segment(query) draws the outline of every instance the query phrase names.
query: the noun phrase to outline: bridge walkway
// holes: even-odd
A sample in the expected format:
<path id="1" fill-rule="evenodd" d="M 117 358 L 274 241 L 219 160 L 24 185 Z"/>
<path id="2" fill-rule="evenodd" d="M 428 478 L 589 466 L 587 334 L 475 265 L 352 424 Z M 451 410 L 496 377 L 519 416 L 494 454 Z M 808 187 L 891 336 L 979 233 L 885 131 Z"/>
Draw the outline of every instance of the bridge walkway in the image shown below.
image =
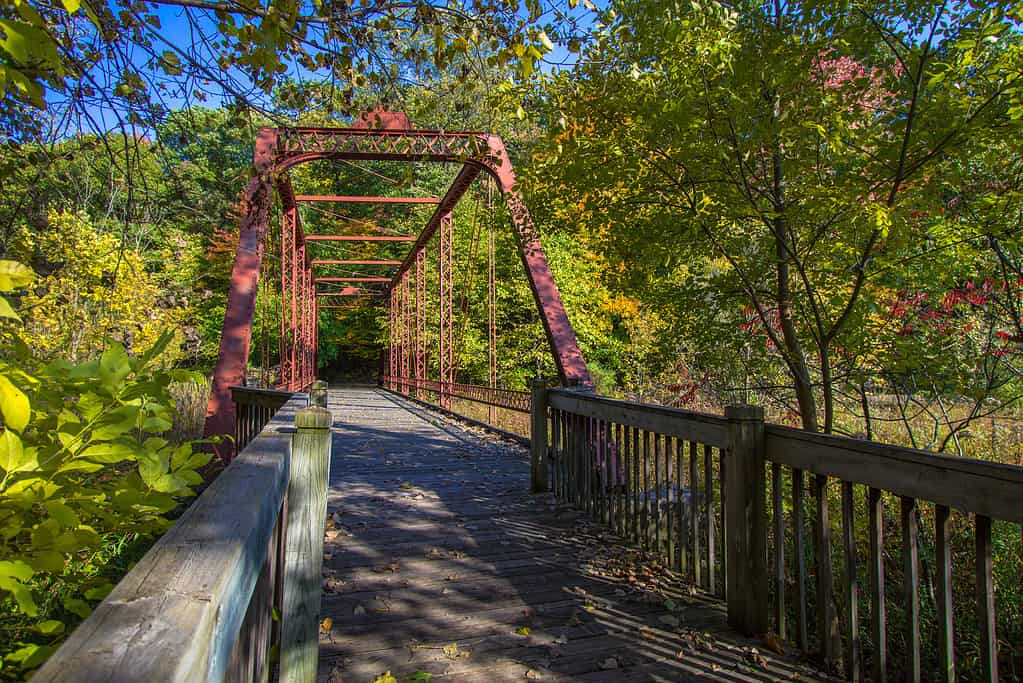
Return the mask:
<path id="1" fill-rule="evenodd" d="M 329 406 L 334 416 L 321 617 L 319 680 L 334 683 L 371 683 L 389 671 L 396 681 L 729 681 L 813 680 L 814 672 L 793 658 L 772 654 L 761 641 L 746 640 L 726 630 L 724 604 L 694 591 L 658 563 L 546 495 L 529 495 L 529 458 L 525 448 L 466 428 L 381 389 L 356 387 L 330 390 Z"/>

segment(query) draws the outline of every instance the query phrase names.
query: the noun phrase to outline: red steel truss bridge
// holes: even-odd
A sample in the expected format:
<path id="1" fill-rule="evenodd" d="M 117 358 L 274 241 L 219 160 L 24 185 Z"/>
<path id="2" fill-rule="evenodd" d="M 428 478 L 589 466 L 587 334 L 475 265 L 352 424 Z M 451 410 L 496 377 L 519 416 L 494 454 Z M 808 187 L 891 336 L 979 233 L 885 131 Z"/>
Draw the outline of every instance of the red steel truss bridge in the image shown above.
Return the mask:
<path id="1" fill-rule="evenodd" d="M 760 407 L 739 405 L 711 414 L 597 396 L 501 138 L 490 134 L 415 130 L 401 114 L 375 111 L 350 128 L 262 128 L 255 145 L 255 173 L 244 193 L 241 230 L 206 423 L 228 465 L 35 675 L 33 681 L 339 681 L 580 682 L 843 680 L 956 680 L 959 666 L 970 680 L 996 681 L 1021 669 L 1018 614 L 996 600 L 996 577 L 1019 584 L 1023 468 L 770 425 Z M 509 210 L 515 243 L 562 386 L 535 383 L 528 392 L 503 389 L 496 382 L 493 231 L 488 236 L 488 383 L 476 385 L 457 382 L 456 284 L 451 212 L 481 174 L 492 179 Z M 337 298 L 388 305 L 390 337 L 378 387 L 333 387 L 316 379 L 319 314 Z M 289 169 L 314 160 L 457 163 L 458 174 L 443 196 L 415 198 L 295 194 Z M 304 202 L 419 204 L 432 210 L 418 235 L 306 234 L 297 207 Z M 276 388 L 244 386 L 259 286 L 281 290 L 280 375 Z M 352 241 L 409 246 L 402 258 L 316 259 L 310 243 Z M 519 418 L 516 443 L 481 435 L 450 416 L 464 403 L 485 406 L 475 419 L 493 427 L 495 410 Z M 280 206 L 280 282 L 260 281 L 273 206 Z M 336 264 L 386 268 L 385 275 L 331 276 Z"/>
<path id="2" fill-rule="evenodd" d="M 255 173 L 244 192 L 240 235 L 207 414 L 206 436 L 230 434 L 236 421 L 229 388 L 243 385 L 250 350 L 261 264 L 268 235 L 272 201 L 277 200 L 281 210 L 280 265 L 281 317 L 279 390 L 303 390 L 315 379 L 319 310 L 334 307 L 337 297 L 387 297 L 390 311 L 390 341 L 387 351 L 387 387 L 434 400 L 443 408 L 450 408 L 452 395 L 527 413 L 528 394 L 501 390 L 496 385 L 495 275 L 493 231 L 489 234 L 488 302 L 489 385 L 470 387 L 456 382 L 456 291 L 451 214 L 481 173 L 491 178 L 507 206 L 518 251 L 562 385 L 589 385 L 586 365 L 529 212 L 516 185 L 515 173 L 502 138 L 488 133 L 432 131 L 413 129 L 403 113 L 379 111 L 362 116 L 352 128 L 264 128 L 259 131 L 254 152 Z M 289 170 L 314 160 L 429 162 L 460 165 L 460 169 L 443 197 L 387 197 L 295 194 Z M 298 208 L 305 202 L 432 205 L 433 211 L 417 236 L 369 234 L 305 234 Z M 404 259 L 314 259 L 309 245 L 314 242 L 409 243 Z M 332 265 L 391 267 L 388 276 L 327 277 Z M 427 325 L 437 328 L 437 377 L 428 377 Z M 427 288 L 427 249 L 436 235 L 436 288 Z M 427 308 L 440 312 L 435 319 L 427 320 Z M 221 446 L 228 458 L 230 445 Z"/>

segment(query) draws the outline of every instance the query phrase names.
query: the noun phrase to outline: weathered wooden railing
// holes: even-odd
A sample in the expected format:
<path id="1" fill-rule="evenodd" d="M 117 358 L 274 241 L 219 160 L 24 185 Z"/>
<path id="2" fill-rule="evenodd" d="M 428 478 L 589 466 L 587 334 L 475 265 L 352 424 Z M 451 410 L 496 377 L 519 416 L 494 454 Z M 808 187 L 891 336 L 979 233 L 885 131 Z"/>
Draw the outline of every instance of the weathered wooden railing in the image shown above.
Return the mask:
<path id="1" fill-rule="evenodd" d="M 506 432 L 511 436 L 526 437 L 529 429 L 528 418 L 530 411 L 530 392 L 462 383 L 442 382 L 438 380 L 406 377 L 382 376 L 379 383 L 383 387 L 451 413 L 460 418 Z M 461 413 L 452 404 L 453 398 L 489 407 L 486 415 L 473 416 Z M 496 411 L 506 411 L 519 419 L 508 420 L 506 415 L 498 415 Z"/>
<path id="2" fill-rule="evenodd" d="M 306 395 L 294 394 L 281 406 L 231 463 L 125 577 L 36 674 L 32 681 L 266 681 L 276 665 L 281 681 L 316 680 L 323 530 L 330 451 L 330 413 L 321 406 L 306 407 Z M 247 389 L 235 395 L 251 402 L 257 390 Z M 279 392 L 267 392 L 267 401 L 279 399 Z"/>
<path id="3" fill-rule="evenodd" d="M 232 399 L 235 404 L 236 423 L 235 430 L 236 450 L 240 452 L 257 435 L 272 418 L 293 396 L 292 392 L 258 388 L 231 386 Z"/>
<path id="4" fill-rule="evenodd" d="M 975 680 L 998 681 L 999 655 L 1007 667 L 1019 667 L 1023 642 L 1019 606 L 1023 559 L 1019 525 L 1023 522 L 1023 468 L 802 431 L 764 423 L 762 410 L 747 406 L 729 407 L 723 417 L 602 398 L 582 391 L 536 389 L 533 393 L 533 486 L 581 506 L 596 519 L 663 556 L 696 585 L 726 598 L 730 625 L 750 635 L 773 633 L 814 655 L 824 667 L 858 681 L 866 671 L 875 682 L 897 675 L 910 680 L 953 680 L 958 660 Z M 1013 601 L 996 613 L 995 575 Z M 897 584 L 893 611 L 886 601 L 886 585 Z M 889 525 L 897 530 L 887 543 Z M 867 572 L 858 561 L 865 556 Z"/>

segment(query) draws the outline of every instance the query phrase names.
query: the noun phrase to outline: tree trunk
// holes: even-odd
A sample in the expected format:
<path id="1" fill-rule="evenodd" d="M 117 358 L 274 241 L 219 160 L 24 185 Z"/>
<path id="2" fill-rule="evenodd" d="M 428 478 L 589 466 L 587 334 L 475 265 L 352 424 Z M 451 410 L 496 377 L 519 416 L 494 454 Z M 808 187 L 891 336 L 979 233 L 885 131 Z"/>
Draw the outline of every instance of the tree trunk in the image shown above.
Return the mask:
<path id="1" fill-rule="evenodd" d="M 787 357 L 803 427 L 809 431 L 817 431 L 818 425 L 816 404 L 804 350 L 796 331 L 793 318 L 792 297 L 789 281 L 790 246 L 788 242 L 786 221 L 784 213 L 786 207 L 781 144 L 776 142 L 773 157 L 773 193 L 775 217 L 771 220 L 776 250 L 776 294 L 779 322 L 785 347 L 782 351 Z M 777 117 L 777 104 L 775 111 Z"/>

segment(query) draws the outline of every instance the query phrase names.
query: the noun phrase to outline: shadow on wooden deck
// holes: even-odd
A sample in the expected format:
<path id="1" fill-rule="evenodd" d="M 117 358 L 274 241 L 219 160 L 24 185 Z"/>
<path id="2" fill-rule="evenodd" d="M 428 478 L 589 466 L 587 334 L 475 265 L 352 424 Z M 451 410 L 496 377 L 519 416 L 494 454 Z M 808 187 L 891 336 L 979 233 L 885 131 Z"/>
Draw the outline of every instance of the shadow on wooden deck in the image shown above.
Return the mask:
<path id="1" fill-rule="evenodd" d="M 321 634 L 319 679 L 336 683 L 370 683 L 389 670 L 397 681 L 731 681 L 820 680 L 819 675 L 793 658 L 773 655 L 760 642 L 743 639 L 727 631 L 723 604 L 690 591 L 687 584 L 615 536 L 585 522 L 575 511 L 556 504 L 550 496 L 529 496 L 527 452 L 521 447 L 479 435 L 392 395 L 365 387 L 331 390 L 329 403 L 335 419 L 328 508 L 335 528 L 327 531 L 322 616 L 332 622 Z"/>

